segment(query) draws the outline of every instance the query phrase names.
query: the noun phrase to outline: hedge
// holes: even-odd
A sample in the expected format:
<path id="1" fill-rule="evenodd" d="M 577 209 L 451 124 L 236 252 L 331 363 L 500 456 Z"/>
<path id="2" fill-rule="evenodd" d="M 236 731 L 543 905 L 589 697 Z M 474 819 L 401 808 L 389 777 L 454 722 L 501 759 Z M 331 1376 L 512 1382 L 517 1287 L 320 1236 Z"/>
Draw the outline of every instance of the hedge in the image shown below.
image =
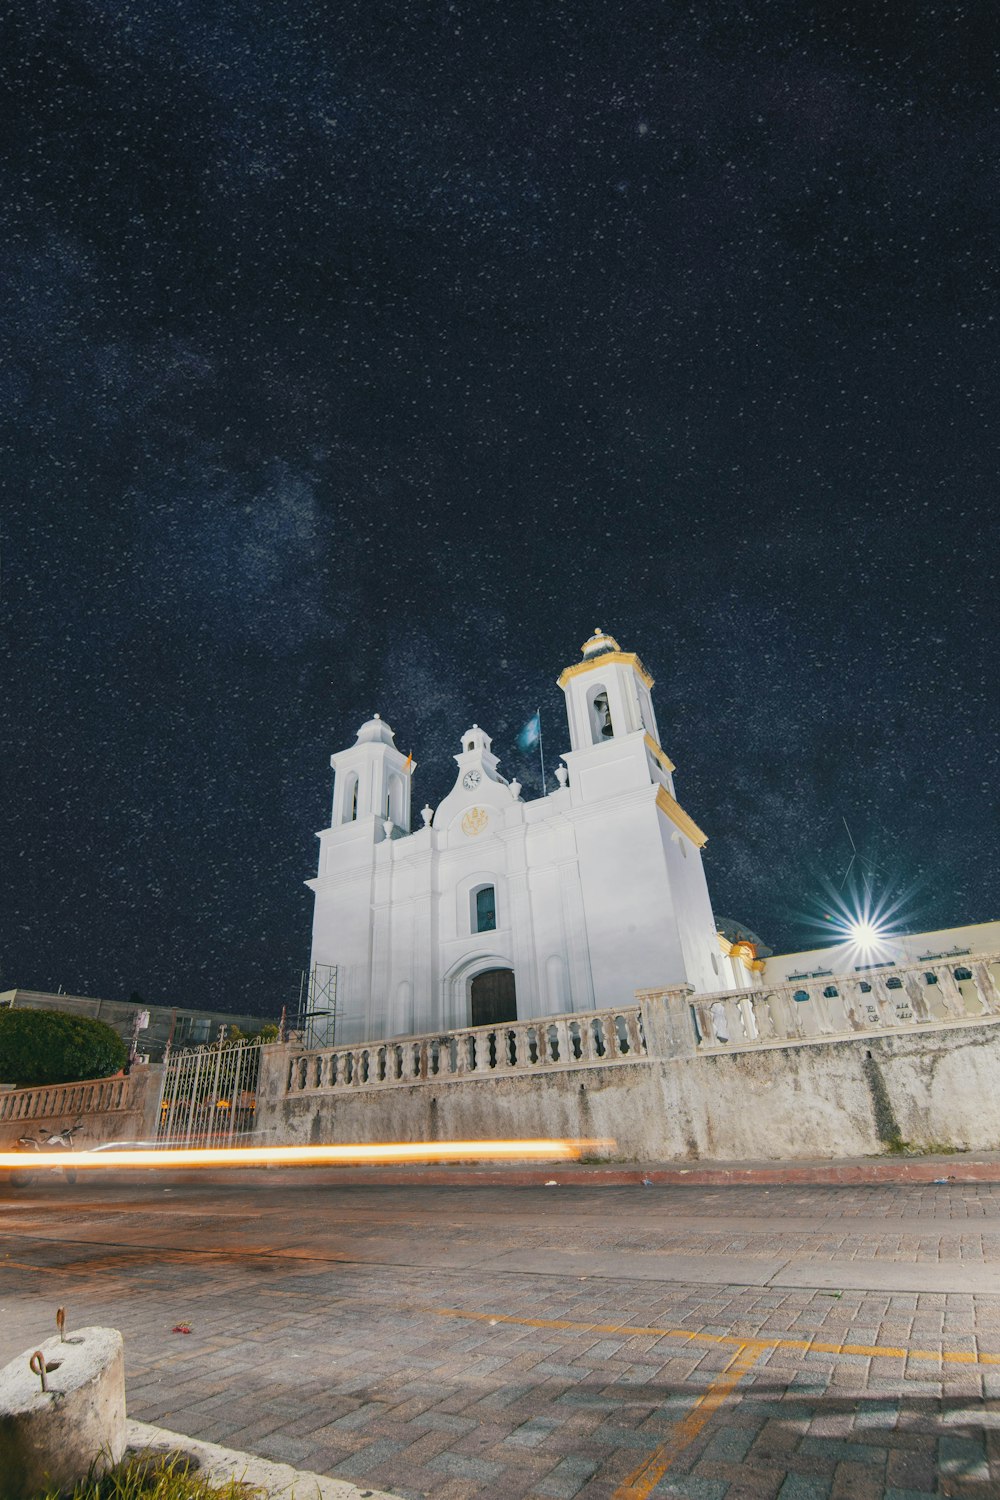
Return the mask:
<path id="1" fill-rule="evenodd" d="M 0 1008 L 0 1082 L 25 1086 L 55 1084 L 106 1077 L 119 1071 L 127 1060 L 127 1048 L 116 1032 L 102 1021 L 58 1011 Z"/>

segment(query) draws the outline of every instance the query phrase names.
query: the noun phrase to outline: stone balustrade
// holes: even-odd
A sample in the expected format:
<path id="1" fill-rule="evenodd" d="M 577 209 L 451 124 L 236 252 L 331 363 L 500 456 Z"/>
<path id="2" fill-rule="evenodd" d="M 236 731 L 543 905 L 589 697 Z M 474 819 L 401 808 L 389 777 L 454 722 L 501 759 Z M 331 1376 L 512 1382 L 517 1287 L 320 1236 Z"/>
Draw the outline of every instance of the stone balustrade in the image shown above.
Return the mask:
<path id="1" fill-rule="evenodd" d="M 132 1109 L 130 1080 L 122 1075 L 101 1080 L 0 1091 L 0 1124 L 15 1122 L 89 1115 Z"/>
<path id="2" fill-rule="evenodd" d="M 579 1068 L 611 1066 L 647 1058 L 647 1048 L 639 1006 L 613 1010 L 554 1016 L 453 1031 L 445 1034 L 313 1050 L 291 1050 L 286 1081 L 286 1094 L 372 1087 L 410 1086 L 428 1082 L 440 1083 L 478 1077 L 525 1076 Z"/>
<path id="3" fill-rule="evenodd" d="M 877 1034 L 952 1027 L 1000 1017 L 1000 954 L 941 959 L 906 966 L 876 967 L 852 973 L 789 981 L 781 986 L 688 997 L 697 1053 L 726 1052 L 850 1037 L 863 1033 Z"/>
<path id="4" fill-rule="evenodd" d="M 319 1049 L 289 1046 L 284 1087 L 285 1095 L 450 1082 L 471 1078 L 541 1076 L 553 1072 L 771 1047 L 784 1047 L 869 1035 L 956 1027 L 1000 1018 L 1000 953 L 789 981 L 779 986 L 696 995 L 684 987 L 639 992 L 635 1007 L 560 1015 L 431 1035 Z"/>

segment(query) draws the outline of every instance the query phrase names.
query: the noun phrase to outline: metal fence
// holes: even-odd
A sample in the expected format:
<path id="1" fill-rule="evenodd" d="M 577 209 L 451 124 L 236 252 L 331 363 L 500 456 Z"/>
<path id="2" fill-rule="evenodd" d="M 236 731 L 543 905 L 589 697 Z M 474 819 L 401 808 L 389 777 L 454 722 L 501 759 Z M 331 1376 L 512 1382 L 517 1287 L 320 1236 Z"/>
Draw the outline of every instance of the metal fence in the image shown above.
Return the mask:
<path id="1" fill-rule="evenodd" d="M 254 1131 L 262 1044 L 252 1041 L 192 1049 L 175 1054 L 165 1065 L 157 1134 L 158 1143 L 165 1146 L 224 1146 L 238 1143 Z"/>

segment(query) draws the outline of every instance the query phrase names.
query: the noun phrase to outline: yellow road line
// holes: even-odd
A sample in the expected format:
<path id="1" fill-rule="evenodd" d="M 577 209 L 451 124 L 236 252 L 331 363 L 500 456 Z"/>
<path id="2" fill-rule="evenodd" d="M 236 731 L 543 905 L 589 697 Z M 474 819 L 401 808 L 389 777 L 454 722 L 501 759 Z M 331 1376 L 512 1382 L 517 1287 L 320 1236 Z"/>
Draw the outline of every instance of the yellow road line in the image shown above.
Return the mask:
<path id="1" fill-rule="evenodd" d="M 692 1342 L 705 1342 L 742 1349 L 751 1345 L 759 1350 L 780 1349 L 881 1358 L 930 1360 L 935 1362 L 974 1365 L 1000 1365 L 1000 1354 L 946 1350 L 934 1351 L 887 1346 L 835 1343 L 812 1339 L 789 1339 L 760 1337 L 745 1338 L 734 1335 L 719 1335 L 693 1330 L 659 1327 L 644 1327 L 613 1323 L 605 1324 L 553 1319 L 532 1319 L 494 1313 L 442 1308 L 432 1309 L 439 1316 L 562 1331 L 677 1338 Z"/>
<path id="2" fill-rule="evenodd" d="M 723 1370 L 710 1384 L 682 1419 L 675 1425 L 667 1439 L 644 1460 L 614 1491 L 612 1500 L 646 1500 L 675 1459 L 695 1438 L 753 1365 L 762 1350 L 761 1345 L 748 1343 L 737 1348 Z"/>

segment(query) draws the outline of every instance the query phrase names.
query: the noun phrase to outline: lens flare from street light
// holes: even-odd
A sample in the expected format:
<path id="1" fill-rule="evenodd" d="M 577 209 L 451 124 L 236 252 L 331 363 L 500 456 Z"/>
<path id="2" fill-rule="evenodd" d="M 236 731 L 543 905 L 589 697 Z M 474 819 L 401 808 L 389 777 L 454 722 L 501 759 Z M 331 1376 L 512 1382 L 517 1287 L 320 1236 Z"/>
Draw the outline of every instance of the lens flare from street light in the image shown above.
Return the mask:
<path id="1" fill-rule="evenodd" d="M 850 936 L 858 947 L 867 950 L 874 948 L 879 942 L 884 940 L 887 934 L 878 924 L 865 917 L 861 917 L 849 924 L 848 929 Z"/>
<path id="2" fill-rule="evenodd" d="M 884 961 L 891 958 L 895 939 L 907 930 L 906 918 L 910 914 L 913 892 L 876 892 L 870 888 L 838 890 L 830 880 L 820 877 L 820 884 L 826 890 L 811 910 L 804 910 L 801 915 L 803 925 L 813 930 L 817 939 L 816 947 L 835 946 L 844 950 L 842 957 L 853 964 Z"/>

